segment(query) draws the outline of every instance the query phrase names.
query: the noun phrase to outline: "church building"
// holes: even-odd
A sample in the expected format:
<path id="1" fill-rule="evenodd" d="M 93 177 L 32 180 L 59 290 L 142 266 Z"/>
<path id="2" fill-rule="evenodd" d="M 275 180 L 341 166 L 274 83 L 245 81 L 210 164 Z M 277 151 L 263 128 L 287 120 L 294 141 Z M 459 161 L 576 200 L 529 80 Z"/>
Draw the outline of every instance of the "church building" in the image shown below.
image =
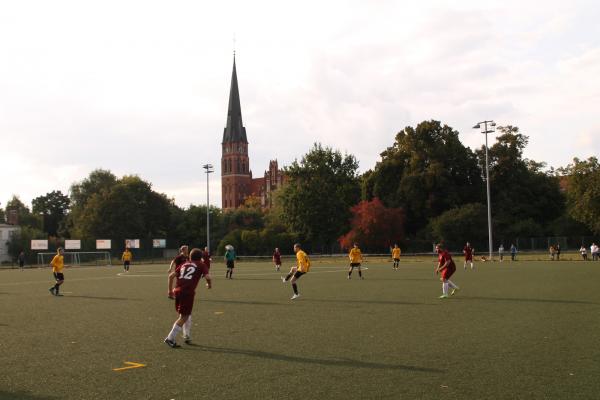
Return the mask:
<path id="1" fill-rule="evenodd" d="M 270 161 L 268 170 L 264 172 L 263 177 L 253 179 L 249 159 L 247 133 L 242 121 L 241 106 L 235 61 L 234 57 L 233 67 L 226 124 L 223 135 L 222 144 L 221 174 L 222 184 L 222 210 L 229 210 L 235 209 L 242 205 L 247 198 L 251 196 L 258 197 L 263 208 L 269 208 L 272 204 L 272 193 L 284 183 L 284 174 L 278 167 L 277 159 Z"/>

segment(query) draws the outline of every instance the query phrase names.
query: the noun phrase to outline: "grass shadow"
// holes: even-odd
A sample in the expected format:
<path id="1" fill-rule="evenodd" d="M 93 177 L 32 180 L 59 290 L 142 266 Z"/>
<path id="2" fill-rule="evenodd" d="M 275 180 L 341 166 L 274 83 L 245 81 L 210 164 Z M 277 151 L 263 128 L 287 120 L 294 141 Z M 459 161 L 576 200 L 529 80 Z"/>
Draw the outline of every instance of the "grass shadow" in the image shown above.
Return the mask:
<path id="1" fill-rule="evenodd" d="M 464 297 L 460 296 L 455 298 L 457 300 L 475 300 L 479 301 L 481 300 L 507 302 L 525 302 L 542 303 L 565 304 L 580 304 L 595 305 L 599 305 L 599 303 L 591 302 L 590 301 L 572 300 L 537 299 L 531 298 L 512 298 L 490 297 L 472 297 L 474 296 Z"/>
<path id="2" fill-rule="evenodd" d="M 307 299 L 303 298 L 301 302 L 314 302 L 335 303 L 346 304 L 350 303 L 355 304 L 368 304 L 391 305 L 412 305 L 410 306 L 418 305 L 422 305 L 427 306 L 432 305 L 427 303 L 412 302 L 404 301 L 397 301 L 375 300 L 343 300 L 321 299 Z"/>
<path id="3" fill-rule="evenodd" d="M 303 357 L 261 351 L 238 349 L 191 344 L 187 349 L 197 349 L 201 351 L 224 354 L 240 355 L 253 357 L 272 360 L 308 364 L 316 364 L 325 366 L 358 368 L 388 370 L 398 370 L 442 374 L 446 371 L 440 369 L 398 364 L 389 364 L 369 362 L 346 358 L 336 359 L 326 359 Z"/>
<path id="4" fill-rule="evenodd" d="M 59 399 L 58 397 L 48 396 L 45 395 L 41 396 L 25 392 L 8 392 L 0 389 L 0 400 L 52 400 Z"/>
<path id="5" fill-rule="evenodd" d="M 68 295 L 63 297 L 76 298 L 90 299 L 97 300 L 102 300 L 121 301 L 142 301 L 142 299 L 131 298 L 113 297 L 90 296 L 89 296 L 83 295 Z"/>
<path id="6" fill-rule="evenodd" d="M 275 303 L 271 302 L 251 301 L 229 300 L 212 300 L 202 299 L 201 302 L 206 303 L 221 303 L 230 304 L 249 305 L 253 305 L 276 306 L 284 306 L 288 304 L 286 303 Z"/>

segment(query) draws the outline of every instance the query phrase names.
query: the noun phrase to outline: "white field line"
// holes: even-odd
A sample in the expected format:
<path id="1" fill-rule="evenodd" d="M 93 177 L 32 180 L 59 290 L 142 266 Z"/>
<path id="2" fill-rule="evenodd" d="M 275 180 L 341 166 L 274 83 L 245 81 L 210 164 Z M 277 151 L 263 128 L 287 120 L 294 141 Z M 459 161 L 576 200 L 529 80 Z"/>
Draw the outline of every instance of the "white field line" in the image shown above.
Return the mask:
<path id="1" fill-rule="evenodd" d="M 153 278 L 158 277 L 165 278 L 169 275 L 166 272 L 161 274 L 133 274 L 121 272 L 115 275 L 100 277 L 78 278 L 69 279 L 65 281 L 66 283 L 71 282 L 81 282 L 98 280 L 117 279 L 123 277 L 151 277 Z M 15 286 L 19 286 L 33 284 L 52 284 L 52 279 L 48 279 L 43 281 L 28 281 L 22 282 L 0 283 L 0 287 Z M 337 267 L 330 266 L 326 267 L 318 267 L 318 271 L 311 271 L 310 274 L 317 274 L 337 272 L 347 272 L 346 267 Z M 266 276 L 286 274 L 286 271 L 273 271 L 266 273 L 236 273 L 236 276 Z M 319 271 L 320 269 L 336 268 L 332 271 Z M 140 273 L 148 272 L 152 273 L 157 271 L 137 271 Z M 368 266 L 361 269 L 367 270 Z"/>

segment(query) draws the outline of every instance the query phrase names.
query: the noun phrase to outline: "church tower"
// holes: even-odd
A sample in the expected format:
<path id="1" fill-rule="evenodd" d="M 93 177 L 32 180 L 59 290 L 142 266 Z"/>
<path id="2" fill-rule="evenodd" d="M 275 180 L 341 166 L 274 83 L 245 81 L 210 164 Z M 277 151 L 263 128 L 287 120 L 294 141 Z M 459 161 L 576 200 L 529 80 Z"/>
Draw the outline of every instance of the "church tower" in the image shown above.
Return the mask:
<path id="1" fill-rule="evenodd" d="M 248 144 L 245 127 L 243 126 L 235 59 L 234 55 L 233 67 L 230 92 L 226 125 L 223 135 L 222 144 L 221 174 L 222 176 L 222 210 L 230 210 L 239 207 L 249 195 L 251 191 L 252 174 L 249 167 Z"/>

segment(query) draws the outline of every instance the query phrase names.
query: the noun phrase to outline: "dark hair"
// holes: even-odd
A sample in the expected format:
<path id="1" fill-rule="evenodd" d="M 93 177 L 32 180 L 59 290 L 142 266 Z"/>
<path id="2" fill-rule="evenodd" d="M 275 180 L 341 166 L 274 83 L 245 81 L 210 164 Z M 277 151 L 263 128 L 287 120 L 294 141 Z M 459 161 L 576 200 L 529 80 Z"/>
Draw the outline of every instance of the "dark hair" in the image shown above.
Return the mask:
<path id="1" fill-rule="evenodd" d="M 295 243 L 294 246 L 295 247 L 301 248 L 301 247 L 300 243 Z"/>
<path id="2" fill-rule="evenodd" d="M 438 243 L 435 245 L 441 249 L 445 249 L 445 246 L 443 242 L 439 242 L 441 243 Z"/>
<path id="3" fill-rule="evenodd" d="M 189 255 L 191 261 L 198 261 L 202 260 L 203 256 L 203 251 L 197 248 L 193 248 Z"/>

